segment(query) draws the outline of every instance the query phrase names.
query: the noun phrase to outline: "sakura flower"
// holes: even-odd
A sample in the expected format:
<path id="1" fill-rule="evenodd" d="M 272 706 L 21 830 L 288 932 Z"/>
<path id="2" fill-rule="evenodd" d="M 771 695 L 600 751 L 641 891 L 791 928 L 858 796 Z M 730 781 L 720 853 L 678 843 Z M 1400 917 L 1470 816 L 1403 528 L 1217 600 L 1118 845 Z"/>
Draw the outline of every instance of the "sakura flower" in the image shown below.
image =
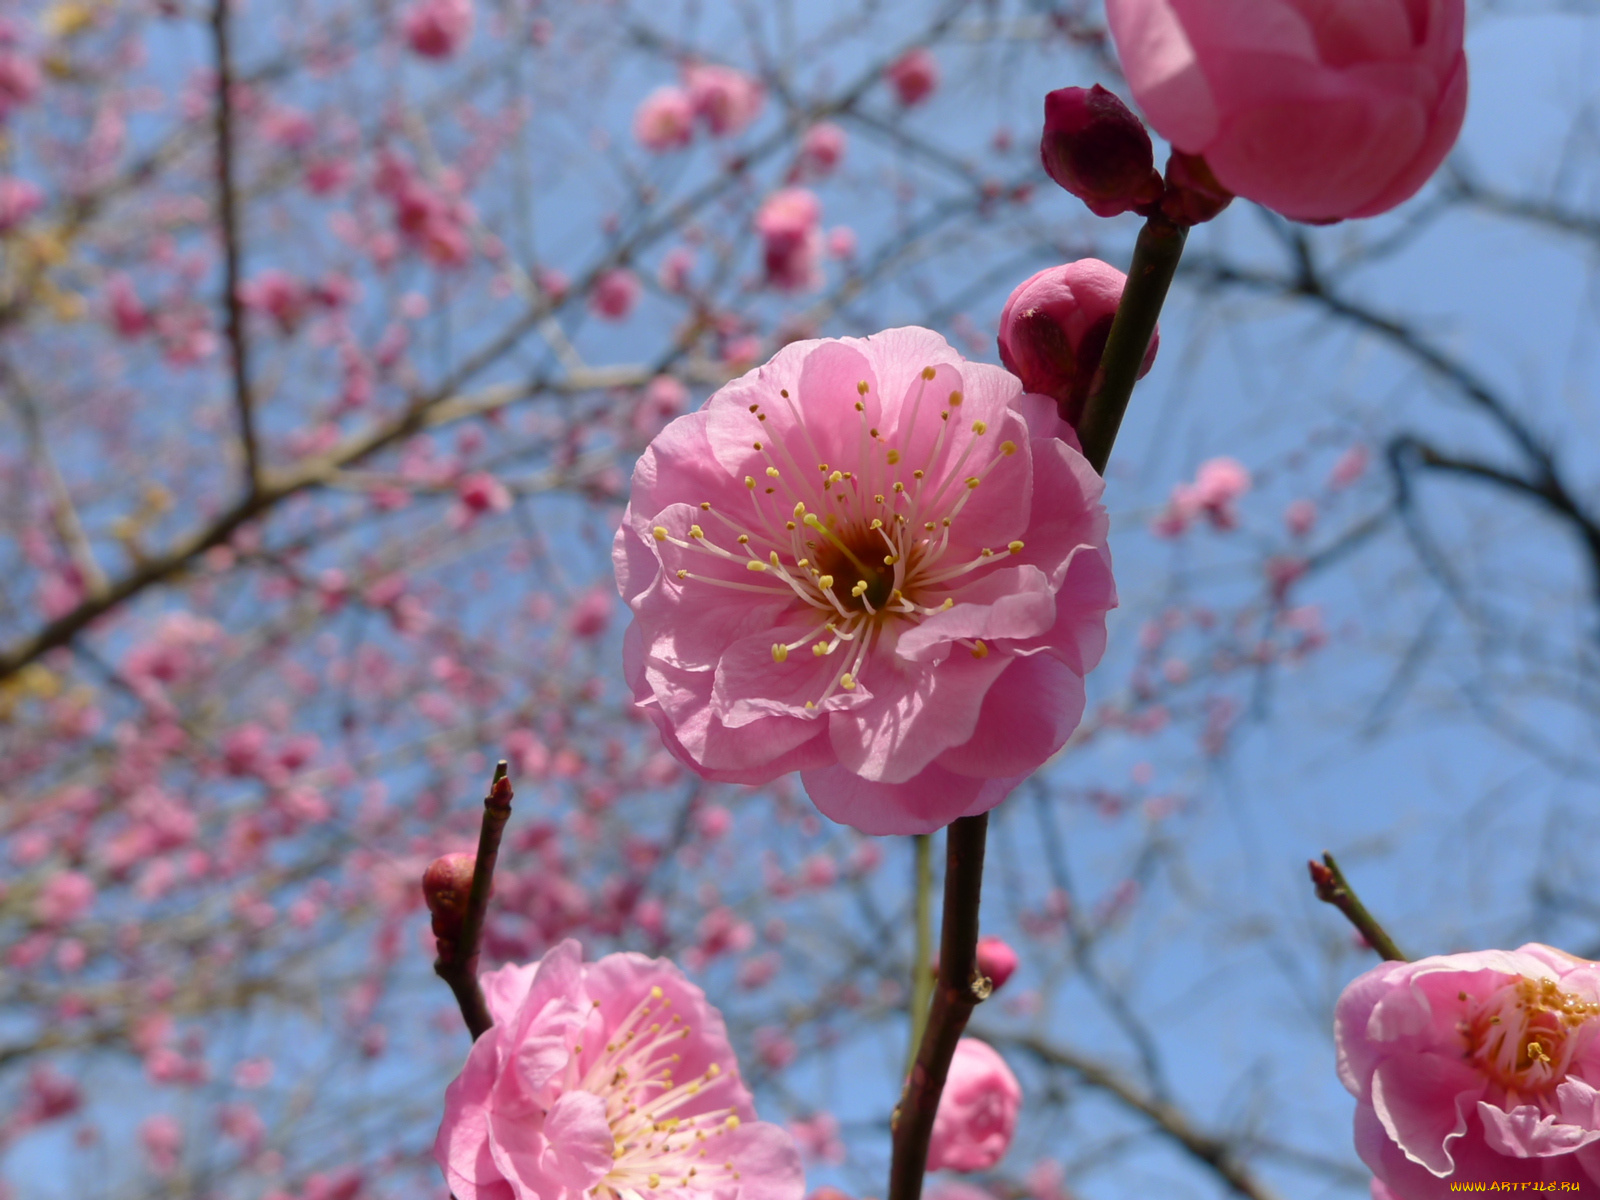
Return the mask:
<path id="1" fill-rule="evenodd" d="M 411 49 L 420 56 L 439 59 L 451 57 L 469 37 L 473 22 L 473 0 L 416 0 L 403 17 L 403 32 Z"/>
<path id="2" fill-rule="evenodd" d="M 919 47 L 909 50 L 888 67 L 885 74 L 902 106 L 910 107 L 923 102 L 936 90 L 940 81 L 940 73 L 937 61 L 927 48 Z"/>
<path id="3" fill-rule="evenodd" d="M 965 1172 L 987 1170 L 999 1162 L 1009 1148 L 1021 1103 L 1020 1086 L 1002 1057 L 986 1043 L 973 1038 L 962 1038 L 958 1043 L 939 1104 L 930 1141 L 927 1165 L 929 1170 L 949 1169 Z"/>
<path id="4" fill-rule="evenodd" d="M 457 1200 L 619 1200 L 671 1193 L 683 1200 L 699 1195 L 727 1200 L 800 1200 L 804 1188 L 799 1156 L 791 1137 L 777 1126 L 757 1121 L 719 1014 L 674 965 L 637 954 L 615 954 L 585 965 L 576 941 L 559 943 L 537 965 L 508 965 L 481 977 L 494 1026 L 475 1042 L 462 1073 L 449 1087 L 434 1153 Z"/>
<path id="5" fill-rule="evenodd" d="M 867 338 L 797 341 L 666 428 L 641 457 L 613 554 L 620 591 L 635 615 L 624 641 L 625 670 L 639 707 L 656 723 L 669 750 L 707 779 L 762 784 L 795 769 L 823 814 L 868 833 L 923 833 L 991 808 L 1063 745 L 1083 714 L 1084 676 L 1104 653 L 1106 611 L 1115 604 L 1099 478 L 1079 453 L 1057 437 L 1054 405 L 996 367 L 968 362 L 932 331 L 904 327 Z"/>
<path id="6" fill-rule="evenodd" d="M 714 65 L 697 65 L 686 68 L 683 73 L 684 81 L 695 114 L 705 120 L 713 136 L 730 136 L 739 133 L 758 116 L 764 102 L 764 89 L 759 81 L 733 68 Z"/>
<path id="7" fill-rule="evenodd" d="M 785 291 L 807 290 L 820 286 L 821 277 L 818 265 L 821 249 L 820 204 L 813 192 L 802 188 L 788 188 L 772 193 L 755 214 L 755 225 L 763 240 L 763 259 L 767 284 Z"/>
<path id="8" fill-rule="evenodd" d="M 650 93 L 639 105 L 634 115 L 633 128 L 635 139 L 646 149 L 657 153 L 689 146 L 693 135 L 694 106 L 689 96 L 683 89 L 673 86 L 664 86 Z"/>
<path id="9" fill-rule="evenodd" d="M 21 225 L 42 206 L 45 197 L 39 188 L 27 180 L 9 176 L 0 178 L 0 234 L 9 233 Z"/>
<path id="10" fill-rule="evenodd" d="M 641 286 L 638 279 L 632 272 L 622 268 L 613 268 L 604 272 L 596 279 L 589 297 L 590 310 L 605 320 L 623 320 L 631 313 L 641 293 Z"/>
<path id="11" fill-rule="evenodd" d="M 820 178 L 829 174 L 838 166 L 844 154 L 847 142 L 847 135 L 841 127 L 831 122 L 822 122 L 809 128 L 802 139 L 799 152 L 801 163 L 810 174 Z"/>
<path id="12" fill-rule="evenodd" d="M 1492 950 L 1432 957 L 1411 963 L 1384 963 L 1350 983 L 1334 1013 L 1339 1076 L 1358 1101 L 1355 1123 L 1356 1150 L 1391 1195 L 1405 1200 L 1450 1196 L 1457 1181 L 1497 1182 L 1505 1189 L 1536 1182 L 1576 1190 L 1600 1179 L 1600 965 L 1529 943 L 1514 951 Z"/>

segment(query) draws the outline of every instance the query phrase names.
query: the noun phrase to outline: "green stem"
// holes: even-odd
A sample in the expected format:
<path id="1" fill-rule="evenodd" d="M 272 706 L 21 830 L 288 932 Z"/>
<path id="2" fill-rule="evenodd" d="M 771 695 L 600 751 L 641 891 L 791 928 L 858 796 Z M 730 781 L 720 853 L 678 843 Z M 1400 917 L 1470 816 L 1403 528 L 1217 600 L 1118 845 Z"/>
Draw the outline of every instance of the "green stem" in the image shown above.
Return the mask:
<path id="1" fill-rule="evenodd" d="M 1137 240 L 1125 288 L 1100 362 L 1100 386 L 1090 397 L 1077 429 L 1085 456 L 1098 473 L 1104 473 L 1147 348 L 1182 253 L 1188 230 L 1158 214 L 1148 219 Z"/>
<path id="2" fill-rule="evenodd" d="M 1337 908 L 1361 935 L 1371 948 L 1387 961 L 1409 961 L 1387 932 L 1369 912 L 1351 887 L 1331 853 L 1324 852 L 1322 864 L 1312 860 L 1307 864 L 1318 899 Z"/>
<path id="3" fill-rule="evenodd" d="M 910 1010 L 910 1032 L 906 1070 L 910 1071 L 923 1037 L 933 989 L 933 979 L 931 971 L 931 897 L 933 878 L 931 835 L 923 834 L 913 836 L 915 857 L 914 900 L 915 942 L 912 971 Z"/>

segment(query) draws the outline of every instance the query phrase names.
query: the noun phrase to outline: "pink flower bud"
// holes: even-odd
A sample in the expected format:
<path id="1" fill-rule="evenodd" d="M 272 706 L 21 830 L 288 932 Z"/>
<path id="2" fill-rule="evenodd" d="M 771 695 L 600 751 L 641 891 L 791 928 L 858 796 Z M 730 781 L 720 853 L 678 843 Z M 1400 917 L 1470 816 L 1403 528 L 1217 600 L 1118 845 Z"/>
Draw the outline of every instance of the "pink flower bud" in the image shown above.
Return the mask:
<path id="1" fill-rule="evenodd" d="M 976 949 L 978 970 L 990 980 L 994 991 L 998 991 L 1016 971 L 1019 961 L 1015 950 L 1001 938 L 990 936 L 979 939 Z"/>
<path id="2" fill-rule="evenodd" d="M 423 895 L 432 917 L 432 928 L 437 939 L 453 941 L 457 938 L 468 906 L 475 868 L 475 854 L 458 852 L 445 855 L 433 861 L 425 871 L 422 880 Z"/>
<path id="3" fill-rule="evenodd" d="M 403 17 L 403 32 L 411 49 L 420 56 L 441 59 L 451 57 L 469 37 L 473 21 L 473 0 L 417 0 Z"/>
<path id="4" fill-rule="evenodd" d="M 1021 1087 L 1002 1057 L 988 1044 L 973 1038 L 964 1038 L 958 1043 L 936 1115 L 927 1158 L 927 1170 L 949 1169 L 964 1172 L 984 1171 L 996 1165 L 1010 1147 L 1021 1103 Z"/>
<path id="5" fill-rule="evenodd" d="M 1143 124 L 1117 96 L 1097 84 L 1089 89 L 1073 87 L 1052 91 L 1045 97 L 1045 124 L 1039 152 L 1046 171 L 1057 184 L 1080 199 L 1098 216 L 1111 217 L 1133 210 L 1143 211 L 1162 199 L 1162 179 L 1155 170 L 1151 140 Z"/>
<path id="6" fill-rule="evenodd" d="M 665 86 L 655 90 L 642 101 L 634 114 L 633 128 L 635 138 L 645 149 L 658 153 L 688 146 L 692 140 L 694 108 L 688 93 L 675 86 Z"/>
<path id="7" fill-rule="evenodd" d="M 922 103 L 936 90 L 940 81 L 940 73 L 937 61 L 927 48 L 917 47 L 908 51 L 887 68 L 886 77 L 895 91 L 900 103 L 904 106 L 909 107 Z"/>
<path id="8" fill-rule="evenodd" d="M 1231 202 L 1233 195 L 1217 181 L 1204 157 L 1174 151 L 1169 158 L 1165 176 L 1166 190 L 1161 202 L 1161 211 L 1171 220 L 1182 225 L 1191 226 L 1211 220 Z"/>
<path id="9" fill-rule="evenodd" d="M 746 128 L 759 114 L 764 102 L 764 89 L 759 81 L 733 68 L 712 65 L 686 67 L 683 77 L 694 112 L 706 122 L 713 137 L 732 136 Z"/>
<path id="10" fill-rule="evenodd" d="M 1100 361 L 1127 276 L 1099 259 L 1084 259 L 1039 272 L 1013 290 L 1000 317 L 999 354 L 1006 368 L 1021 379 L 1027 391 L 1055 398 L 1061 419 L 1075 427 L 1097 382 Z M 1152 337 L 1138 374 L 1141 378 L 1153 364 L 1159 344 L 1159 327 Z"/>
<path id="11" fill-rule="evenodd" d="M 623 320 L 630 314 L 641 293 L 641 284 L 632 272 L 622 268 L 615 268 L 603 272 L 596 281 L 590 294 L 590 309 L 598 316 L 607 320 Z"/>
<path id="12" fill-rule="evenodd" d="M 836 124 L 825 122 L 811 127 L 803 137 L 800 148 L 801 163 L 814 175 L 820 177 L 830 174 L 842 159 L 846 146 L 847 138 L 844 130 Z"/>
<path id="13" fill-rule="evenodd" d="M 1223 187 L 1296 220 L 1323 222 L 1385 213 L 1415 193 L 1445 158 L 1461 129 L 1467 99 L 1467 66 L 1463 48 L 1465 0 L 1344 0 L 1338 3 L 1308 3 L 1303 0 L 1253 0 L 1249 3 L 1170 3 L 1166 0 L 1107 0 L 1107 17 L 1131 90 L 1150 122 L 1178 151 L 1204 157 Z"/>

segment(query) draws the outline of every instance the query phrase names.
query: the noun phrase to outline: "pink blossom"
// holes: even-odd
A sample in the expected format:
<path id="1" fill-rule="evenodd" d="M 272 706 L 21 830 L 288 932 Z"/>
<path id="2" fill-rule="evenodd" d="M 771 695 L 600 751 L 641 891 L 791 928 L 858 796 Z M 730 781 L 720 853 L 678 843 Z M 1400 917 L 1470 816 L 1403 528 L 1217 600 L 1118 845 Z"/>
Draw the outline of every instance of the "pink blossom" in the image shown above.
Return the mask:
<path id="1" fill-rule="evenodd" d="M 1285 526 L 1291 535 L 1298 538 L 1307 536 L 1315 526 L 1318 514 L 1315 503 L 1308 499 L 1301 498 L 1290 503 L 1284 514 Z"/>
<path id="2" fill-rule="evenodd" d="M 1108 0 L 1107 16 L 1132 92 L 1156 130 L 1183 153 L 1202 155 L 1222 186 L 1296 220 L 1326 221 L 1375 215 L 1393 208 L 1416 192 L 1450 151 L 1461 127 L 1467 99 L 1467 66 L 1463 48 L 1465 0 L 1354 0 L 1324 4 L 1309 0 Z"/>
<path id="3" fill-rule="evenodd" d="M 270 267 L 243 284 L 239 288 L 240 302 L 246 307 L 271 316 L 281 332 L 287 335 L 293 332 L 302 319 L 312 299 L 309 289 L 301 282 L 282 270 Z"/>
<path id="4" fill-rule="evenodd" d="M 658 153 L 688 146 L 693 136 L 694 105 L 688 93 L 681 88 L 669 85 L 658 88 L 641 101 L 634 115 L 633 130 L 635 138 L 645 149 Z"/>
<path id="5" fill-rule="evenodd" d="M 1126 281 L 1126 275 L 1100 260 L 1089 258 L 1042 270 L 1014 288 L 1001 313 L 998 340 L 1001 362 L 1022 380 L 1025 390 L 1055 398 L 1060 419 L 1075 427 L 1096 384 L 1101 358 Z M 1159 327 L 1152 336 L 1138 374 L 1142 378 L 1152 366 L 1159 347 Z"/>
<path id="6" fill-rule="evenodd" d="M 169 1176 L 175 1172 L 183 1149 L 184 1139 L 182 1128 L 174 1117 L 166 1114 L 159 1114 L 148 1118 L 139 1126 L 139 1137 L 151 1169 L 157 1175 L 163 1177 Z"/>
<path id="7" fill-rule="evenodd" d="M 14 51 L 7 50 L 0 53 L 0 121 L 6 120 L 14 109 L 24 106 L 34 98 L 42 84 L 42 76 L 38 66 L 32 59 Z"/>
<path id="8" fill-rule="evenodd" d="M 819 1112 L 808 1118 L 790 1121 L 787 1128 L 797 1144 L 802 1155 L 808 1161 L 829 1164 L 842 1164 L 846 1159 L 845 1147 L 839 1136 L 839 1122 L 833 1114 L 825 1111 Z"/>
<path id="9" fill-rule="evenodd" d="M 737 134 L 747 127 L 759 114 L 764 102 L 764 89 L 759 81 L 733 68 L 715 65 L 688 66 L 683 72 L 684 82 L 695 114 L 706 122 L 713 136 L 728 136 Z"/>
<path id="10" fill-rule="evenodd" d="M 1336 462 L 1330 473 L 1328 486 L 1337 490 L 1351 486 L 1365 474 L 1370 461 L 1370 452 L 1364 443 L 1356 443 L 1348 448 Z"/>
<path id="11" fill-rule="evenodd" d="M 1334 1014 L 1339 1076 L 1358 1101 L 1354 1138 L 1359 1156 L 1394 1196 L 1414 1200 L 1449 1196 L 1454 1181 L 1593 1185 L 1600 1176 L 1600 965 L 1534 943 L 1512 951 L 1491 950 L 1385 963 L 1354 980 L 1343 992 Z"/>
<path id="12" fill-rule="evenodd" d="M 420 56 L 437 59 L 447 58 L 453 55 L 470 35 L 473 22 L 473 0 L 415 0 L 403 17 L 402 30 L 410 48 Z"/>
<path id="13" fill-rule="evenodd" d="M 41 889 L 34 902 L 34 915 L 41 924 L 54 927 L 68 925 L 82 917 L 93 905 L 97 890 L 92 880 L 85 874 L 75 871 L 61 871 L 51 876 Z"/>
<path id="14" fill-rule="evenodd" d="M 908 107 L 923 103 L 937 88 L 940 81 L 940 73 L 937 61 L 929 50 L 922 46 L 907 51 L 888 67 L 885 74 L 901 104 Z"/>
<path id="15" fill-rule="evenodd" d="M 930 1141 L 927 1166 L 929 1170 L 948 1169 L 965 1172 L 988 1170 L 997 1164 L 1010 1146 L 1021 1104 L 1021 1088 L 1003 1058 L 987 1043 L 971 1038 L 962 1038 L 957 1046 L 939 1104 Z"/>
<path id="16" fill-rule="evenodd" d="M 42 206 L 44 197 L 39 188 L 27 180 L 9 176 L 0 178 L 0 234 L 6 234 L 17 228 Z"/>
<path id="17" fill-rule="evenodd" d="M 533 966 L 508 965 L 481 977 L 494 1026 L 474 1043 L 462 1073 L 445 1092 L 445 1113 L 433 1151 L 457 1200 L 577 1200 L 595 1186 L 623 1192 L 653 1192 L 668 1179 L 674 1192 L 750 1200 L 799 1200 L 804 1187 L 798 1152 L 782 1128 L 757 1121 L 719 1014 L 671 962 L 618 953 L 584 965 L 578 943 L 565 940 Z M 664 1090 L 659 1082 L 665 1069 L 680 1083 Z M 654 1125 L 665 1137 L 641 1137 Z M 715 1151 L 700 1158 L 702 1145 Z"/>
<path id="18" fill-rule="evenodd" d="M 117 273 L 108 278 L 105 289 L 112 326 L 118 336 L 130 340 L 149 332 L 152 326 L 152 320 L 149 312 L 139 299 L 131 281 L 125 274 Z"/>
<path id="19" fill-rule="evenodd" d="M 584 639 L 598 637 L 608 628 L 615 605 L 615 596 L 610 588 L 598 587 L 585 593 L 572 608 L 568 618 L 568 630 L 573 636 Z"/>
<path id="20" fill-rule="evenodd" d="M 658 727 L 669 750 L 707 779 L 759 784 L 796 770 L 822 813 L 867 833 L 924 833 L 990 808 L 1063 745 L 1083 714 L 1083 678 L 1104 653 L 1106 611 L 1115 605 L 1100 480 L 1079 453 L 1053 435 L 1056 418 L 1043 397 L 1026 397 L 1009 372 L 966 361 L 933 332 L 912 327 L 861 338 L 795 342 L 667 428 L 641 456 L 613 554 L 620 589 L 635 616 L 624 642 L 624 667 L 639 706 Z"/>
<path id="21" fill-rule="evenodd" d="M 843 157 L 847 143 L 846 132 L 839 126 L 830 122 L 822 122 L 809 128 L 802 139 L 799 152 L 801 164 L 812 176 L 820 178 L 832 173 Z"/>
<path id="22" fill-rule="evenodd" d="M 470 514 L 508 511 L 513 502 L 512 494 L 505 484 L 488 472 L 474 472 L 462 477 L 457 484 L 457 501 Z"/>
<path id="23" fill-rule="evenodd" d="M 687 247 L 680 246 L 670 250 L 663 259 L 658 271 L 658 282 L 665 291 L 675 294 L 682 294 L 688 290 L 690 282 L 690 274 L 694 266 L 694 252 Z"/>
<path id="24" fill-rule="evenodd" d="M 589 304 L 591 311 L 605 320 L 623 320 L 631 313 L 640 296 L 641 286 L 636 276 L 626 268 L 614 268 L 605 271 L 597 278 L 590 293 Z"/>
<path id="25" fill-rule="evenodd" d="M 631 423 L 634 432 L 647 441 L 660 433 L 667 423 L 683 413 L 689 405 L 689 392 L 683 383 L 672 375 L 659 375 L 652 379 L 643 392 L 632 414 Z"/>
<path id="26" fill-rule="evenodd" d="M 1019 961 L 1016 951 L 1000 937 L 987 936 L 979 939 L 976 947 L 978 968 L 983 975 L 990 979 L 993 989 L 997 992 L 1016 971 Z"/>
<path id="27" fill-rule="evenodd" d="M 857 249 L 857 236 L 850 226 L 835 226 L 827 235 L 827 251 L 833 258 L 843 260 L 854 259 Z"/>
<path id="28" fill-rule="evenodd" d="M 821 212 L 820 203 L 813 192 L 802 188 L 787 188 L 774 193 L 767 198 L 756 213 L 754 223 L 763 240 L 763 257 L 766 279 L 769 285 L 784 291 L 808 290 L 820 286 L 821 278 L 818 266 L 821 244 L 819 225 Z"/>
<path id="29" fill-rule="evenodd" d="M 1197 472 L 1193 494 L 1194 501 L 1215 527 L 1220 530 L 1233 529 L 1237 524 L 1236 501 L 1250 490 L 1252 483 L 1250 472 L 1237 460 L 1226 457 L 1217 457 L 1202 463 Z"/>

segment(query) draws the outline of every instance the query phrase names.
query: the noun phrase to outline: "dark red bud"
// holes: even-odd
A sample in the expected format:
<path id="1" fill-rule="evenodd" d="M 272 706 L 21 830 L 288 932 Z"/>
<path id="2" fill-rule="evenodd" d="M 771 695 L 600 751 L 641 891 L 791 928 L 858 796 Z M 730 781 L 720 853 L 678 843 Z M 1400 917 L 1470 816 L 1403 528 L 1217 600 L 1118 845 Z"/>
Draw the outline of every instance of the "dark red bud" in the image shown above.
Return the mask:
<path id="1" fill-rule="evenodd" d="M 469 902 L 475 867 L 475 854 L 460 852 L 445 855 L 432 862 L 423 875 L 422 888 L 427 907 L 433 916 L 432 928 L 436 938 L 453 941 L 458 937 Z"/>
<path id="2" fill-rule="evenodd" d="M 1190 155 L 1174 150 L 1168 161 L 1166 171 L 1166 190 L 1161 201 L 1161 212 L 1177 224 L 1190 226 L 1212 220 L 1231 202 L 1233 195 L 1217 181 L 1205 159 L 1199 155 Z"/>
<path id="3" fill-rule="evenodd" d="M 1083 200 L 1094 214 L 1105 217 L 1150 209 L 1162 199 L 1162 180 L 1154 167 L 1152 142 L 1142 122 L 1117 96 L 1097 84 L 1090 89 L 1067 88 L 1049 92 L 1045 99 L 1045 122 L 1040 155 L 1045 170 L 1058 185 Z"/>

